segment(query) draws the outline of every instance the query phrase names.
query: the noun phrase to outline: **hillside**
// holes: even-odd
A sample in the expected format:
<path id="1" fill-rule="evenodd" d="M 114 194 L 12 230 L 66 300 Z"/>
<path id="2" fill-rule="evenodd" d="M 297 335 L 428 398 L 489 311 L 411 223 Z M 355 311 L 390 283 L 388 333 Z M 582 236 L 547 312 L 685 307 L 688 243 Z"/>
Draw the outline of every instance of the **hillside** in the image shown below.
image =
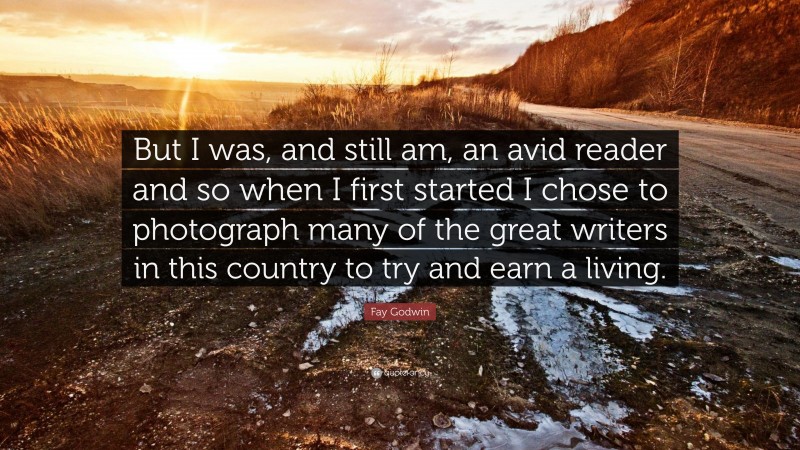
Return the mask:
<path id="1" fill-rule="evenodd" d="M 0 104 L 34 104 L 47 105 L 125 107 L 131 106 L 173 108 L 180 105 L 184 95 L 183 88 L 169 89 L 139 89 L 123 84 L 108 84 L 84 83 L 60 76 L 0 75 Z M 222 106 L 225 102 L 211 95 L 193 90 L 190 99 L 191 108 L 200 109 L 212 108 Z"/>
<path id="2" fill-rule="evenodd" d="M 209 94 L 221 100 L 249 103 L 271 108 L 281 104 L 293 101 L 299 97 L 304 84 L 298 83 L 271 82 L 198 79 L 192 80 L 192 90 Z M 73 74 L 70 78 L 78 82 L 101 84 L 122 84 L 144 90 L 181 90 L 185 87 L 187 80 L 178 78 L 139 76 L 131 76 L 92 74 Z"/>
<path id="3" fill-rule="evenodd" d="M 800 0 L 694 0 L 683 2 L 668 0 L 638 0 L 615 20 L 603 23 L 578 33 L 566 33 L 550 41 L 533 43 L 514 64 L 496 74 L 477 77 L 480 82 L 517 91 L 526 99 L 536 102 L 588 107 L 608 107 L 668 111 L 796 127 L 800 124 Z"/>

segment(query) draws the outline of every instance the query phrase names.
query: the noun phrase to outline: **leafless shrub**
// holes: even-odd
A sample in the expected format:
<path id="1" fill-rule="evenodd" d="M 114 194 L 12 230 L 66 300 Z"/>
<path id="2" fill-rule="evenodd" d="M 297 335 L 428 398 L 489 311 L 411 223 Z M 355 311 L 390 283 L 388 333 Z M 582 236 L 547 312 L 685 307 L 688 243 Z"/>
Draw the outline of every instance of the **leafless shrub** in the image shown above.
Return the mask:
<path id="1" fill-rule="evenodd" d="M 392 61 L 395 55 L 397 49 L 397 45 L 393 43 L 388 43 L 383 45 L 378 55 L 374 72 L 371 78 L 372 89 L 375 93 L 384 94 L 389 92 L 391 85 Z"/>
<path id="2" fill-rule="evenodd" d="M 592 26 L 593 21 L 593 17 L 595 14 L 595 7 L 593 3 L 589 3 L 574 10 L 566 17 L 561 20 L 555 27 L 552 32 L 552 37 L 555 38 L 584 31 Z"/>
<path id="3" fill-rule="evenodd" d="M 674 49 L 665 57 L 661 68 L 656 75 L 650 90 L 650 98 L 659 109 L 666 110 L 682 107 L 695 98 L 696 76 L 696 57 L 690 47 L 686 45 L 681 35 Z"/>

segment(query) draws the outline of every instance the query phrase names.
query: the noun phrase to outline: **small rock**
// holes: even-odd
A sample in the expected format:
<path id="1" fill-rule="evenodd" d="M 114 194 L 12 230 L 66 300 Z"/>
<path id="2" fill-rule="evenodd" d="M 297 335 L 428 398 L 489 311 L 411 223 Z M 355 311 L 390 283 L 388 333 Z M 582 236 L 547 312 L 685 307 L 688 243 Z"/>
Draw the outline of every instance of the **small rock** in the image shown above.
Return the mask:
<path id="1" fill-rule="evenodd" d="M 314 319 L 318 321 L 322 319 L 320 316 L 315 316 Z"/>
<path id="2" fill-rule="evenodd" d="M 152 393 L 153 389 L 149 384 L 145 383 L 139 388 L 139 392 L 146 394 Z"/>
<path id="3" fill-rule="evenodd" d="M 406 447 L 405 448 L 404 450 L 421 450 L 421 448 L 419 444 L 419 437 L 417 437 L 415 441 L 416 442 L 414 442 Z"/>
<path id="4" fill-rule="evenodd" d="M 777 432 L 772 432 L 769 438 L 770 440 L 774 442 L 778 442 L 780 438 Z"/>
<path id="5" fill-rule="evenodd" d="M 396 417 L 398 421 L 402 421 L 404 419 L 404 415 L 402 414 L 398 414 Z"/>
<path id="6" fill-rule="evenodd" d="M 726 379 L 722 377 L 712 373 L 703 373 L 702 376 L 706 379 L 713 382 L 718 383 L 724 382 L 727 380 Z"/>
<path id="7" fill-rule="evenodd" d="M 478 408 L 480 412 L 484 413 L 488 412 L 489 409 L 488 406 L 483 405 L 479 407 Z"/>
<path id="8" fill-rule="evenodd" d="M 281 307 L 279 307 L 275 310 L 278 312 L 282 312 L 285 310 Z"/>
<path id="9" fill-rule="evenodd" d="M 195 354 L 196 358 L 202 358 L 206 355 L 207 351 L 207 349 L 206 348 L 202 348 Z"/>
<path id="10" fill-rule="evenodd" d="M 257 326 L 256 322 L 251 322 L 247 325 L 251 328 L 256 328 Z"/>
<path id="11" fill-rule="evenodd" d="M 286 410 L 282 415 L 284 417 L 290 417 L 291 413 L 291 411 L 290 410 Z"/>
<path id="12" fill-rule="evenodd" d="M 483 365 L 479 366 L 478 373 L 477 373 L 479 377 L 481 377 L 483 373 L 483 366 L 481 366 Z"/>
<path id="13" fill-rule="evenodd" d="M 522 362 L 518 362 L 517 365 L 520 368 L 524 368 L 524 363 Z"/>
<path id="14" fill-rule="evenodd" d="M 288 373 L 289 371 L 289 369 L 287 368 L 283 368 L 282 371 L 284 373 Z"/>
<path id="15" fill-rule="evenodd" d="M 396 407 L 395 414 L 401 414 L 403 413 L 403 409 L 401 407 L 398 407 L 397 409 Z"/>
<path id="16" fill-rule="evenodd" d="M 694 445 L 691 442 L 687 442 L 686 446 L 688 450 L 690 450 L 694 449 Z"/>
<path id="17" fill-rule="evenodd" d="M 303 371 L 307 370 L 313 367 L 313 364 L 307 362 L 305 363 L 299 364 L 298 369 L 302 371 Z"/>
<path id="18" fill-rule="evenodd" d="M 711 436 L 707 433 L 704 433 L 703 437 L 705 442 L 709 442 L 711 440 Z"/>
<path id="19" fill-rule="evenodd" d="M 349 425 L 345 425 L 347 426 L 344 426 L 344 430 L 348 432 L 351 431 L 351 427 Z"/>
<path id="20" fill-rule="evenodd" d="M 255 305 L 251 304 L 246 308 L 251 312 L 253 312 L 257 309 Z"/>
<path id="21" fill-rule="evenodd" d="M 452 426 L 452 422 L 449 417 L 448 417 L 442 413 L 438 413 L 433 417 L 432 422 L 435 427 L 444 429 Z"/>
<path id="22" fill-rule="evenodd" d="M 471 401 L 467 403 L 468 407 L 472 408 L 470 409 L 475 409 L 476 405 L 476 402 L 472 401 Z"/>
<path id="23" fill-rule="evenodd" d="M 730 357 L 729 356 L 725 356 L 721 358 L 722 363 L 723 362 L 726 362 L 730 361 Z"/>
<path id="24" fill-rule="evenodd" d="M 367 417 L 366 419 L 365 417 L 364 423 L 368 426 L 370 426 L 374 424 L 375 422 L 375 418 L 371 417 Z"/>

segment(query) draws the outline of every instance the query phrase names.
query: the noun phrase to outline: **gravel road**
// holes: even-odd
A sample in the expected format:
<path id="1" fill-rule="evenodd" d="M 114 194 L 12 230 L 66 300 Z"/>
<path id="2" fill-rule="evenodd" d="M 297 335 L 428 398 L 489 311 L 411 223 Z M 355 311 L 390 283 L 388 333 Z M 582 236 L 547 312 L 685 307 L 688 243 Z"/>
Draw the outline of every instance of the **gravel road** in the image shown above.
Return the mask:
<path id="1" fill-rule="evenodd" d="M 568 128 L 594 130 L 643 130 L 662 129 L 679 130 L 681 147 L 681 192 L 706 199 L 716 208 L 725 212 L 756 234 L 794 254 L 800 253 L 799 249 L 793 249 L 766 227 L 777 225 L 788 231 L 800 232 L 800 138 L 800 134 L 783 131 L 759 128 L 738 124 L 726 124 L 667 117 L 656 115 L 644 115 L 613 111 L 572 108 L 524 103 L 521 107 L 524 111 L 536 114 Z"/>

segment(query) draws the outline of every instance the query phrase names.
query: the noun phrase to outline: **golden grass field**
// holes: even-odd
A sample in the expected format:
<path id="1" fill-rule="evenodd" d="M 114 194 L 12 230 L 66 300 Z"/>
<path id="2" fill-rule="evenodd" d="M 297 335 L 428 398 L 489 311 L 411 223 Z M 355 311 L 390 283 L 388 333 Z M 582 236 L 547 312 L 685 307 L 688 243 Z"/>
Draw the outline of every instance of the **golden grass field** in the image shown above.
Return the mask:
<path id="1" fill-rule="evenodd" d="M 533 125 L 531 120 L 518 110 L 519 98 L 513 93 L 478 89 L 464 90 L 437 88 L 422 90 L 407 89 L 390 92 L 364 92 L 357 94 L 346 86 L 308 85 L 297 102 L 280 106 L 271 112 L 241 111 L 234 108 L 199 112 L 172 110 L 156 113 L 131 110 L 112 110 L 12 105 L 3 108 L 0 123 L 0 236 L 12 237 L 31 236 L 47 232 L 73 212 L 106 206 L 117 200 L 120 174 L 120 131 L 127 129 L 448 129 L 491 126 L 500 127 L 524 127 Z"/>

